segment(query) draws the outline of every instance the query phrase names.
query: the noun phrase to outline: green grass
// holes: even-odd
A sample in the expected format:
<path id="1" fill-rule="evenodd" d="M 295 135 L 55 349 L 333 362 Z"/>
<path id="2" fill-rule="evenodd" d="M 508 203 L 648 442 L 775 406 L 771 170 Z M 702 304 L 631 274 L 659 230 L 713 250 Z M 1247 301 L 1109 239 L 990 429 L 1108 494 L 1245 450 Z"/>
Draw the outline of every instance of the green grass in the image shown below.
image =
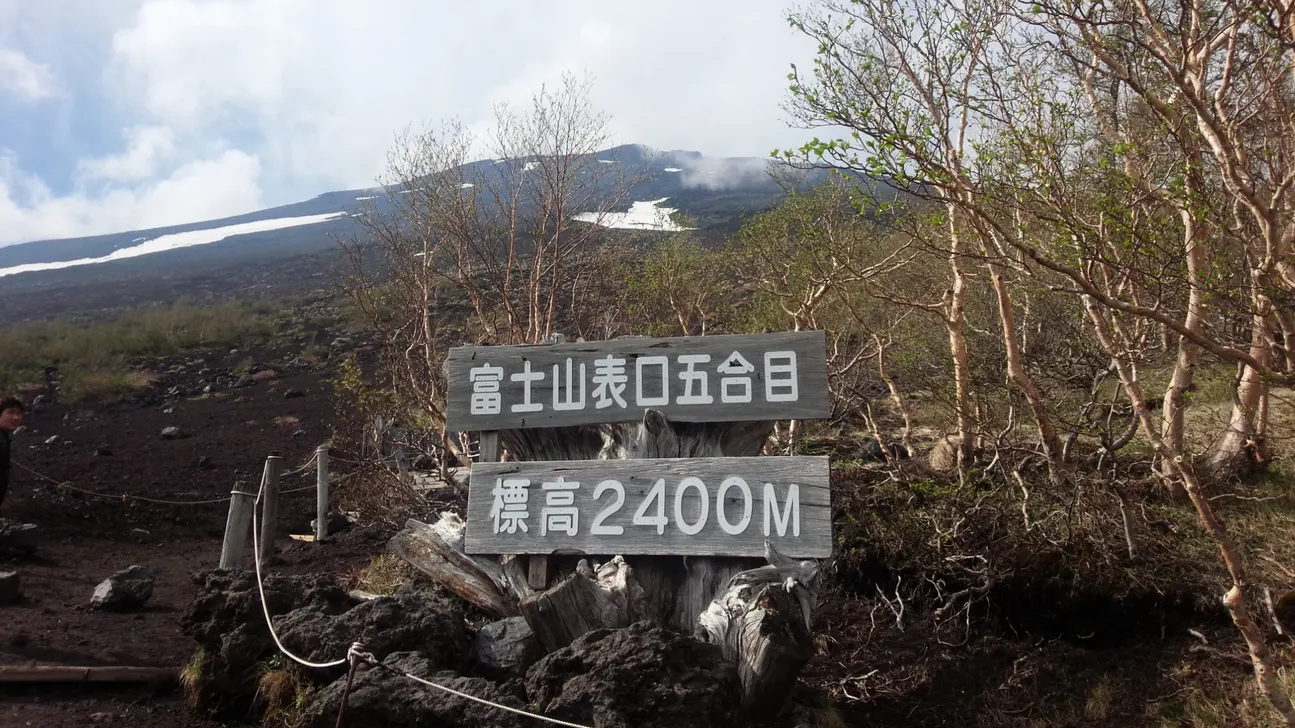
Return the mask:
<path id="1" fill-rule="evenodd" d="M 282 319 L 284 307 L 263 300 L 204 307 L 183 303 L 126 312 L 108 321 L 89 324 L 61 320 L 37 322 L 0 327 L 0 393 L 27 393 L 42 389 L 44 366 L 57 365 L 63 381 L 63 398 L 69 401 L 112 399 L 147 386 L 151 374 L 133 365 L 136 359 L 171 356 L 197 350 L 237 346 L 250 339 L 272 335 Z"/>

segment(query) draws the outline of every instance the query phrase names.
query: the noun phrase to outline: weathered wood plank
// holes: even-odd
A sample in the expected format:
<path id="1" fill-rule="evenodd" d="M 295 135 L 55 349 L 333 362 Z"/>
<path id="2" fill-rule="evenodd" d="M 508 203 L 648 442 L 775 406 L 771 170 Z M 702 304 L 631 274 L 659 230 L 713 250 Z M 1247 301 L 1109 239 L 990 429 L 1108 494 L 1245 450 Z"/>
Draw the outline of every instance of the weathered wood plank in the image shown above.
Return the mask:
<path id="1" fill-rule="evenodd" d="M 81 682 L 107 683 L 126 682 L 171 683 L 179 679 L 180 668 L 156 667 L 109 666 L 64 666 L 60 665 L 22 666 L 5 665 L 0 667 L 0 683 L 24 683 Z"/>
<path id="2" fill-rule="evenodd" d="M 515 601 L 504 593 L 512 581 L 501 564 L 485 559 L 476 559 L 463 553 L 456 532 L 461 533 L 462 523 L 451 514 L 443 514 L 441 521 L 432 526 L 410 518 L 406 527 L 390 539 L 388 549 L 451 591 L 475 606 L 497 617 L 518 616 Z"/>
<path id="3" fill-rule="evenodd" d="M 671 623 L 686 631 L 691 631 L 696 627 L 700 615 L 707 610 L 714 599 L 735 575 L 751 568 L 758 568 L 761 564 L 755 560 L 723 558 L 685 558 L 686 576 L 677 594 Z"/>
<path id="4" fill-rule="evenodd" d="M 518 429 L 638 421 L 648 409 L 656 409 L 675 422 L 712 422 L 826 418 L 830 413 L 825 336 L 822 331 L 665 338 L 631 338 L 606 341 L 518 346 L 455 347 L 447 355 L 447 429 L 457 431 Z"/>
<path id="5" fill-rule="evenodd" d="M 827 558 L 832 553 L 829 459 L 825 457 L 666 458 L 662 459 L 483 463 L 474 466 L 470 482 L 465 552 L 472 554 L 551 554 L 558 550 L 598 555 L 763 556 L 766 539 L 783 553 L 802 558 Z"/>

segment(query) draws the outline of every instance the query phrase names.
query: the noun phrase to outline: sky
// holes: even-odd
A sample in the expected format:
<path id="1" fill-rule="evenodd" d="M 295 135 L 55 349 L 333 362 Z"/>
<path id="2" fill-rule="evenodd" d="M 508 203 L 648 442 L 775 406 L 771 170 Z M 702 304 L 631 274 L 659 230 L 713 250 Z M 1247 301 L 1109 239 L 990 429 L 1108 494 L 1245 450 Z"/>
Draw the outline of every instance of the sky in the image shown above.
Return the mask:
<path id="1" fill-rule="evenodd" d="M 708 156 L 767 156 L 773 149 L 797 145 L 812 135 L 792 126 L 784 109 L 790 64 L 810 65 L 815 47 L 785 23 L 791 0 L 655 0 L 651 3 L 586 0 L 495 0 L 476 3 L 429 0 L 0 0 L 0 244 L 124 231 L 224 217 L 311 198 L 323 192 L 377 185 L 395 137 L 403 128 L 454 119 L 487 132 L 496 104 L 524 105 L 543 84 L 555 85 L 564 72 L 593 75 L 592 103 L 609 116 L 613 142 L 699 151 Z"/>

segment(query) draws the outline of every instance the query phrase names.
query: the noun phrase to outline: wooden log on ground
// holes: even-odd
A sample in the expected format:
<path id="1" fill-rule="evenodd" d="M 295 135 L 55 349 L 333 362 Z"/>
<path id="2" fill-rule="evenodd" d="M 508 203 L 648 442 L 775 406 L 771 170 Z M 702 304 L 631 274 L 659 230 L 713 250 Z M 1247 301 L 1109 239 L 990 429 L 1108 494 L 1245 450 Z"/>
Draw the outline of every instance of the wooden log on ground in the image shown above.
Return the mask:
<path id="1" fill-rule="evenodd" d="M 512 594 L 519 579 L 523 585 L 527 579 L 525 573 L 517 574 L 517 566 L 510 569 L 496 560 L 468 556 L 462 552 L 462 536 L 463 524 L 456 514 L 446 512 L 434 526 L 412 519 L 388 542 L 388 549 L 451 591 L 480 609 L 500 618 L 517 616 L 517 599 Z"/>
<path id="2" fill-rule="evenodd" d="M 179 679 L 180 668 L 152 667 L 101 666 L 0 666 L 0 683 L 52 683 L 75 682 L 113 683 L 126 682 L 171 683 Z"/>
<path id="3" fill-rule="evenodd" d="M 819 578 L 817 562 L 788 559 L 766 543 L 768 565 L 739 573 L 730 579 L 724 592 L 715 598 L 699 619 L 694 636 L 722 648 L 725 658 L 737 666 L 741 683 L 743 706 L 750 715 L 777 716 L 785 710 L 801 670 L 813 655 L 812 624 L 818 596 Z"/>

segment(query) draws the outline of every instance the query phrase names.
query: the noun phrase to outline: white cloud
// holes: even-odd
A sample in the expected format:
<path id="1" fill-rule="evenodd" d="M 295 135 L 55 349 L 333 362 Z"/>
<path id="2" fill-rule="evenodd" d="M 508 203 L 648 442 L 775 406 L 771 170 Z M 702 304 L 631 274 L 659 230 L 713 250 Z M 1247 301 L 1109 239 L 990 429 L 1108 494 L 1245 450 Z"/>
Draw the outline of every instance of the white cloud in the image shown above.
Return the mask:
<path id="1" fill-rule="evenodd" d="M 90 82 L 115 104 L 112 123 L 130 128 L 120 149 L 100 149 L 70 170 L 78 185 L 65 202 L 48 194 L 39 208 L 21 200 L 13 171 L 0 184 L 0 221 L 22 218 L 22 234 L 0 229 L 0 243 L 63 230 L 102 232 L 140 227 L 160 216 L 227 214 L 238 205 L 283 204 L 335 189 L 373 186 L 398 129 L 457 116 L 476 131 L 489 128 L 496 102 L 525 105 L 543 83 L 555 84 L 563 72 L 594 73 L 593 104 L 611 116 L 612 143 L 639 143 L 662 149 L 694 149 L 710 156 L 766 155 L 773 147 L 797 145 L 807 135 L 788 128 L 782 109 L 789 63 L 809 61 L 815 48 L 784 22 L 788 0 L 661 0 L 651 3 L 609 3 L 596 0 L 550 0 L 544 3 L 466 3 L 449 0 L 373 0 L 365 6 L 350 0 L 98 0 L 90 11 L 70 0 L 30 3 L 0 0 L 0 15 L 8 28 L 38 27 L 25 47 L 40 48 L 72 95 Z M 194 194 L 176 210 L 152 211 L 147 205 L 176 183 Z M 96 78 L 70 78 L 58 59 L 81 68 L 88 48 L 101 55 Z M 78 211 L 77 223 L 44 218 L 62 205 Z M 13 33 L 0 28 L 0 44 L 14 45 Z M 120 209 L 105 204 L 121 197 Z"/>
<path id="2" fill-rule="evenodd" d="M 175 134 L 170 128 L 161 126 L 145 126 L 127 129 L 124 134 L 129 144 L 127 150 L 121 154 L 82 160 L 78 164 L 77 176 L 85 180 L 103 180 L 113 182 L 129 182 L 152 178 L 163 163 L 175 150 Z"/>
<path id="3" fill-rule="evenodd" d="M 10 49 L 0 48 L 0 90 L 15 95 L 24 100 L 35 101 L 51 97 L 56 94 L 56 84 L 53 72 L 48 65 L 34 62 L 23 53 Z"/>
<path id="4" fill-rule="evenodd" d="M 213 157 L 187 162 L 160 179 L 131 185 L 116 185 L 101 191 L 89 191 L 82 188 L 69 195 L 55 196 L 41 179 L 22 172 L 12 151 L 0 155 L 0 245 L 28 240 L 73 237 L 142 228 L 159 227 L 234 215 L 257 209 L 263 205 L 259 184 L 260 166 L 258 158 L 237 150 L 227 150 Z"/>
<path id="5" fill-rule="evenodd" d="M 525 104 L 542 83 L 555 83 L 563 71 L 595 73 L 594 103 L 610 115 L 617 142 L 699 150 L 709 155 L 761 155 L 799 135 L 788 131 L 780 109 L 789 62 L 807 59 L 810 47 L 786 26 L 784 0 L 727 0 L 705 3 L 683 0 L 628 4 L 578 0 L 499 5 L 427 0 L 374 0 L 362 8 L 350 0 L 149 0 L 114 38 L 111 76 L 129 100 L 148 110 L 158 122 L 179 128 L 219 128 L 235 116 L 261 134 L 259 153 L 276 185 L 363 187 L 374 184 L 395 131 L 405 125 L 457 115 L 476 129 L 489 125 L 495 102 Z"/>

